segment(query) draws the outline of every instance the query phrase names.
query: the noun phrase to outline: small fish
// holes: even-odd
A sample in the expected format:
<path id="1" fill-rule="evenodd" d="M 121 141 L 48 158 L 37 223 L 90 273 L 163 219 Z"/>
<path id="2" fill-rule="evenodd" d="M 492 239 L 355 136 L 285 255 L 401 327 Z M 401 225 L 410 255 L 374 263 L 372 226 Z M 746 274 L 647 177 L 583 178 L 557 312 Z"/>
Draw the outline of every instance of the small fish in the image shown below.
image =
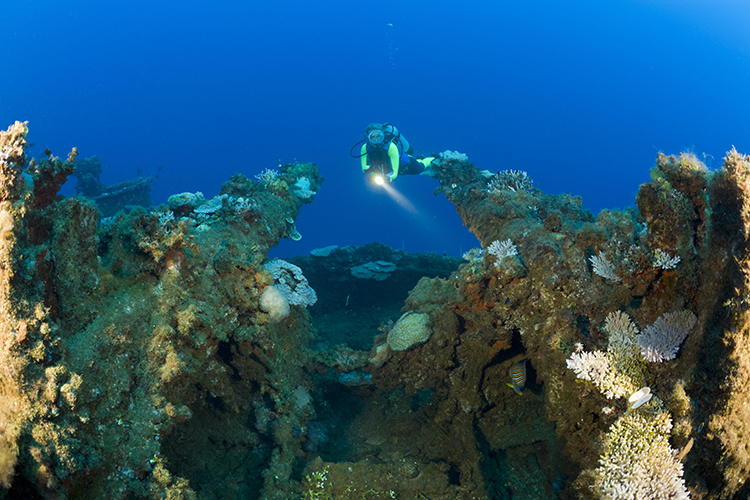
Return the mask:
<path id="1" fill-rule="evenodd" d="M 348 307 L 349 299 L 350 298 L 350 294 L 348 294 L 346 298 L 345 307 Z"/>
<path id="2" fill-rule="evenodd" d="M 517 393 L 522 396 L 525 385 L 526 375 L 526 359 L 522 359 L 522 360 L 513 365 L 510 369 L 509 372 L 512 383 L 506 384 L 513 389 Z"/>

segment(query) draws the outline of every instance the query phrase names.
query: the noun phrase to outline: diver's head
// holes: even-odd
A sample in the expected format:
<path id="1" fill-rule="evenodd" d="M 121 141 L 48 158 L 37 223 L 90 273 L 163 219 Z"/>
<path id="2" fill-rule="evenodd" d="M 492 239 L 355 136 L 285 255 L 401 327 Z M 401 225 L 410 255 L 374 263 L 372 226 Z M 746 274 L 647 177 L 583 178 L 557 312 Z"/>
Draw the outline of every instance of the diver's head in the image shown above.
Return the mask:
<path id="1" fill-rule="evenodd" d="M 382 147 L 385 137 L 384 128 L 382 124 L 378 123 L 371 123 L 367 128 L 365 134 L 366 139 L 371 146 Z"/>

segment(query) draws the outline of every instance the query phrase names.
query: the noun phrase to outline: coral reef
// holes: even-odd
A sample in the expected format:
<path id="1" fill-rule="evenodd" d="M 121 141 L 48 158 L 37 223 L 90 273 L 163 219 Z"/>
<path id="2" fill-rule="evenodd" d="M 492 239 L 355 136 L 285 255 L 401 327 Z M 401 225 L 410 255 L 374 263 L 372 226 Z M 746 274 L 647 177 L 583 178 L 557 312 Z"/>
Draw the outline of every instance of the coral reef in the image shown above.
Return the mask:
<path id="1" fill-rule="evenodd" d="M 412 255 L 380 245 L 320 249 L 308 257 L 268 261 L 267 252 L 283 238 L 299 239 L 294 222 L 303 204 L 313 202 L 323 180 L 314 164 L 297 162 L 258 174 L 255 181 L 237 173 L 213 199 L 193 192 L 174 195 L 166 206 L 103 218 L 95 205 L 84 198 L 60 198 L 58 188 L 73 171 L 77 154 L 27 163 L 24 151 L 27 126 L 19 122 L 0 134 L 0 498 L 306 499 L 683 498 L 747 498 L 750 373 L 750 160 L 731 150 L 720 171 L 710 172 L 692 155 L 658 156 L 649 181 L 640 187 L 635 208 L 592 215 L 576 196 L 543 194 L 520 169 L 499 176 L 477 169 L 463 153 L 445 152 L 431 165 L 439 187 L 486 250 L 471 250 L 463 260 L 433 255 Z"/>
<path id="2" fill-rule="evenodd" d="M 661 433 L 676 449 L 684 449 L 685 483 L 694 497 L 725 498 L 744 495 L 749 455 L 739 443 L 748 430 L 747 412 L 738 405 L 749 389 L 744 382 L 750 357 L 745 351 L 746 321 L 739 299 L 747 288 L 743 266 L 748 230 L 747 212 L 749 159 L 731 150 L 721 171 L 712 174 L 690 154 L 673 157 L 659 154 L 652 175 L 653 182 L 642 185 L 637 197 L 638 211 L 615 212 L 603 211 L 596 220 L 580 208 L 580 201 L 567 195 L 551 196 L 533 191 L 487 191 L 488 176 L 465 162 L 439 160 L 435 166 L 442 192 L 454 203 L 463 220 L 484 244 L 510 239 L 515 243 L 528 274 L 514 279 L 475 266 L 468 275 L 463 271 L 462 297 L 476 308 L 484 306 L 493 314 L 484 321 L 509 329 L 508 336 L 518 339 L 535 372 L 536 384 L 542 383 L 544 413 L 556 423 L 556 432 L 565 439 L 565 452 L 559 460 L 571 460 L 580 467 L 573 488 L 580 497 L 596 496 L 603 491 L 596 472 L 599 436 L 610 436 L 630 409 L 620 403 L 610 404 L 604 396 L 626 396 L 648 382 L 657 396 L 641 408 L 663 404 L 676 423 L 673 429 Z M 666 364 L 647 364 L 639 357 L 635 327 L 631 328 L 622 312 L 672 338 L 663 353 L 672 353 L 687 335 L 679 357 Z M 614 374 L 599 397 L 560 370 L 565 355 L 584 379 L 604 381 Z M 665 328 L 663 314 L 687 309 L 678 329 Z M 668 494 L 681 495 L 676 488 L 667 487 Z M 606 277 L 606 282 L 595 279 L 592 273 Z M 650 329 L 642 344 L 654 333 Z"/>
<path id="3" fill-rule="evenodd" d="M 260 294 L 274 279 L 263 266 L 266 252 L 288 233 L 286 217 L 296 217 L 302 204 L 312 201 L 287 191 L 273 191 L 237 175 L 222 188 L 229 199 L 253 199 L 264 211 L 242 212 L 230 204 L 211 214 L 183 213 L 178 217 L 163 207 L 151 211 L 137 210 L 98 222 L 97 208 L 82 198 L 64 199 L 54 196 L 73 164 L 53 157 L 28 168 L 34 186 L 25 184 L 24 127 L 21 123 L 2 135 L 4 199 L 0 202 L 1 225 L 0 322 L 0 481 L 10 497 L 32 490 L 35 498 L 236 498 L 257 496 L 261 490 L 266 498 L 288 498 L 299 491 L 299 482 L 289 481 L 295 459 L 303 453 L 300 437 L 292 437 L 294 428 L 305 429 L 315 410 L 299 398 L 309 381 L 303 369 L 309 357 L 302 349 L 312 336 L 307 310 L 294 305 L 288 319 L 271 325 L 259 305 Z M 279 175 L 290 185 L 304 175 L 317 190 L 322 180 L 313 164 L 295 164 Z"/>

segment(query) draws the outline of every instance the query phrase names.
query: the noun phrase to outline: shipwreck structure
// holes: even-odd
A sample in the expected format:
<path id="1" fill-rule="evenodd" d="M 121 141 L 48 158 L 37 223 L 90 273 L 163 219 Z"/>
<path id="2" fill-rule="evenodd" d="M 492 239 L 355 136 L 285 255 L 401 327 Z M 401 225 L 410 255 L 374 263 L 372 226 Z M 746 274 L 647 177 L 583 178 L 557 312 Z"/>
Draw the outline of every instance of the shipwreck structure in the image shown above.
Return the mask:
<path id="1" fill-rule="evenodd" d="M 0 134 L 0 498 L 79 499 L 185 498 L 356 499 L 639 498 L 746 498 L 749 494 L 750 393 L 750 159 L 732 150 L 719 171 L 711 172 L 692 155 L 658 156 L 650 178 L 639 190 L 635 208 L 592 215 L 576 196 L 543 194 L 521 170 L 496 173 L 480 170 L 459 153 L 444 154 L 432 164 L 439 188 L 483 245 L 459 261 L 433 255 L 414 256 L 376 244 L 360 248 L 326 249 L 292 262 L 268 261 L 268 251 L 282 238 L 301 238 L 293 222 L 304 204 L 312 202 L 324 182 L 314 163 L 288 164 L 250 179 L 237 173 L 213 199 L 187 192 L 172 197 L 166 207 L 139 208 L 104 219 L 95 205 L 83 197 L 58 197 L 59 188 L 75 170 L 76 154 L 29 162 L 25 154 L 27 124 L 17 123 Z M 398 298 L 380 309 L 364 298 L 380 294 Z"/>

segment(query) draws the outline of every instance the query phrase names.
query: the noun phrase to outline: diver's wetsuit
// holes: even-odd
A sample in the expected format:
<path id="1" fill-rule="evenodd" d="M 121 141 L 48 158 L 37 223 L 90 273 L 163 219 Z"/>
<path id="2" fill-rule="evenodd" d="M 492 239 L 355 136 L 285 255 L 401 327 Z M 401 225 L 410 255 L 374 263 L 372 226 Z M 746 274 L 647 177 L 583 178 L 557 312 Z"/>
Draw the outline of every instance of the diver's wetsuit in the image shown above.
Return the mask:
<path id="1" fill-rule="evenodd" d="M 387 135 L 387 140 L 381 145 L 375 146 L 366 141 L 361 148 L 361 164 L 363 172 L 369 173 L 376 169 L 381 170 L 384 176 L 393 172 L 392 181 L 400 174 L 407 175 L 417 175 L 425 171 L 425 166 L 419 161 L 413 157 L 413 147 L 398 131 L 393 125 L 387 124 L 384 131 Z"/>

